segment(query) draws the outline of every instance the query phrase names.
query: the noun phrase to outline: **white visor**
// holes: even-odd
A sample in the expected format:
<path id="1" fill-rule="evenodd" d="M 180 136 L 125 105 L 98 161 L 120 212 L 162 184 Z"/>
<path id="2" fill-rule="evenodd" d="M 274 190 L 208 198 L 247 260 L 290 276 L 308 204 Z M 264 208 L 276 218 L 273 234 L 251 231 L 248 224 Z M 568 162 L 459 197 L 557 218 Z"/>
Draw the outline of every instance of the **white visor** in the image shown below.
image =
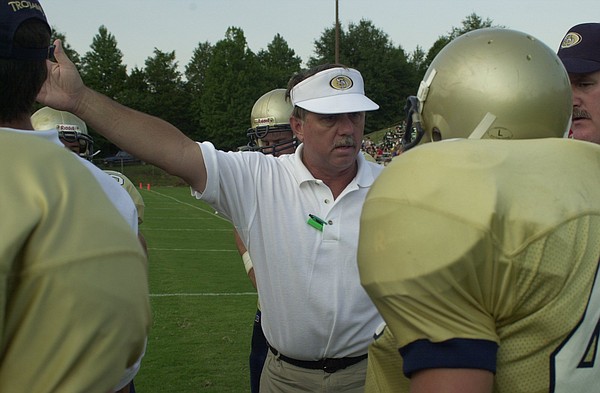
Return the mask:
<path id="1" fill-rule="evenodd" d="M 291 89 L 290 96 L 293 105 L 298 106 L 308 111 L 320 114 L 333 114 L 371 111 L 379 109 L 379 106 L 367 97 L 364 92 L 364 84 L 362 76 L 358 70 L 340 67 L 336 67 L 322 71 L 302 81 Z"/>

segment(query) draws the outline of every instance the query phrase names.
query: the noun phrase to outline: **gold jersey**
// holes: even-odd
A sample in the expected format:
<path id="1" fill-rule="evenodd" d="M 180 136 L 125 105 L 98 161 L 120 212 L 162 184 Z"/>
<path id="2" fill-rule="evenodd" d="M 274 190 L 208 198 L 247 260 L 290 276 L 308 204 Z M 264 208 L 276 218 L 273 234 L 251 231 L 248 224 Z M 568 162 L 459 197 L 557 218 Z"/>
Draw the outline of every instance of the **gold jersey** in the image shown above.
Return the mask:
<path id="1" fill-rule="evenodd" d="M 388 327 L 383 325 L 375 335 L 374 341 L 369 345 L 367 370 L 365 386 L 365 393 L 380 393 L 403 392 L 408 392 L 410 387 L 410 381 L 402 372 L 403 367 L 402 360 L 398 350 L 396 342 Z"/>
<path id="2" fill-rule="evenodd" d="M 495 372 L 494 392 L 588 392 L 596 390 L 600 375 L 600 361 L 597 350 L 600 313 L 600 283 L 596 280 L 600 246 L 600 147 L 591 143 L 562 139 L 516 141 L 465 140 L 426 144 L 409 151 L 390 164 L 376 181 L 366 199 L 362 213 L 358 255 L 361 282 L 385 320 L 394 338 L 372 343 L 371 352 L 393 344 L 394 350 L 387 349 L 388 358 L 407 374 L 426 368 L 482 368 Z M 393 391 L 408 391 L 399 375 L 403 371 L 389 365 L 370 371 L 366 392 L 377 392 L 377 386 L 399 385 Z M 392 355 L 399 349 L 403 356 L 403 363 Z"/>
<path id="3" fill-rule="evenodd" d="M 116 385 L 125 370 L 135 362 L 143 351 L 151 320 L 144 252 L 131 228 L 107 197 L 94 177 L 70 151 L 34 136 L 0 129 L 0 167 L 2 171 L 0 240 L 0 392 L 106 392 Z"/>

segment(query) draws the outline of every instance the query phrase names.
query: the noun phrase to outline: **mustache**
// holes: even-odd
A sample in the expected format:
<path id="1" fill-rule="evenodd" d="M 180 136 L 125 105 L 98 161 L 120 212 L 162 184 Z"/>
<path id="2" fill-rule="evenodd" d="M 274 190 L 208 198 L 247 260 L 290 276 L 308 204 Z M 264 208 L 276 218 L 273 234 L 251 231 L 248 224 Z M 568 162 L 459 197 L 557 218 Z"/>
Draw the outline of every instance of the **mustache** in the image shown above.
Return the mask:
<path id="1" fill-rule="evenodd" d="M 343 147 L 355 147 L 356 145 L 355 140 L 350 136 L 346 136 L 339 140 L 334 143 L 334 148 Z"/>
<path id="2" fill-rule="evenodd" d="M 576 119 L 585 118 L 587 119 L 591 118 L 590 114 L 586 111 L 582 109 L 576 108 L 573 109 L 572 119 Z"/>

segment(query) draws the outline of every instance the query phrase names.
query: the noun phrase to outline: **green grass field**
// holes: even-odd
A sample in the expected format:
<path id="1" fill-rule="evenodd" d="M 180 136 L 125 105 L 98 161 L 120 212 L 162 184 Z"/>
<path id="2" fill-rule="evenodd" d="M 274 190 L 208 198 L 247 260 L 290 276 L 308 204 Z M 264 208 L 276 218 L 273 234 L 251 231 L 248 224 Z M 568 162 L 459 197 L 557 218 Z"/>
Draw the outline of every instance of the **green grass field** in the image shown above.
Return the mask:
<path id="1" fill-rule="evenodd" d="M 124 171 L 136 185 L 141 181 L 144 187 L 140 190 L 146 205 L 145 220 L 140 229 L 147 241 L 149 252 L 149 276 L 153 321 L 146 354 L 135 382 L 137 393 L 249 392 L 249 374 L 248 359 L 254 314 L 256 309 L 257 295 L 248 278 L 234 243 L 232 225 L 214 212 L 209 206 L 191 197 L 188 187 L 153 186 L 170 181 L 157 181 L 155 173 L 137 176 L 135 167 Z"/>

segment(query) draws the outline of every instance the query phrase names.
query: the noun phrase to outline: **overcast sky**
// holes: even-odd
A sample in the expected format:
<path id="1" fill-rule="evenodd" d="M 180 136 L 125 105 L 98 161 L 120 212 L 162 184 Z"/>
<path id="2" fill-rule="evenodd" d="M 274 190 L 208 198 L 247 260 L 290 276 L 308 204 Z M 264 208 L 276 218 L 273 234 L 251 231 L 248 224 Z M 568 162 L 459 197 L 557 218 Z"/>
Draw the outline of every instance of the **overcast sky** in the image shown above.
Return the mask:
<path id="1" fill-rule="evenodd" d="M 70 0 L 40 0 L 51 25 L 66 35 L 68 43 L 81 55 L 87 52 L 100 26 L 104 25 L 115 37 L 129 71 L 134 65 L 143 69 L 145 60 L 153 55 L 154 47 L 166 53 L 175 50 L 176 58 L 181 68 L 187 64 L 199 43 L 207 41 L 213 44 L 222 39 L 228 27 L 233 26 L 243 30 L 250 48 L 255 53 L 267 46 L 278 32 L 305 63 L 313 53 L 314 42 L 326 28 L 333 26 L 335 19 L 335 0 Z M 541 40 L 553 49 L 557 49 L 561 39 L 570 27 L 579 23 L 600 21 L 600 0 L 582 0 L 574 2 L 550 0 L 339 0 L 339 19 L 345 30 L 349 23 L 357 23 L 362 19 L 368 19 L 379 29 L 387 34 L 394 45 L 400 45 L 409 53 L 420 45 L 426 52 L 439 36 L 447 34 L 453 26 L 460 27 L 463 20 L 473 12 L 484 19 L 489 18 L 496 24 L 529 33 Z"/>

